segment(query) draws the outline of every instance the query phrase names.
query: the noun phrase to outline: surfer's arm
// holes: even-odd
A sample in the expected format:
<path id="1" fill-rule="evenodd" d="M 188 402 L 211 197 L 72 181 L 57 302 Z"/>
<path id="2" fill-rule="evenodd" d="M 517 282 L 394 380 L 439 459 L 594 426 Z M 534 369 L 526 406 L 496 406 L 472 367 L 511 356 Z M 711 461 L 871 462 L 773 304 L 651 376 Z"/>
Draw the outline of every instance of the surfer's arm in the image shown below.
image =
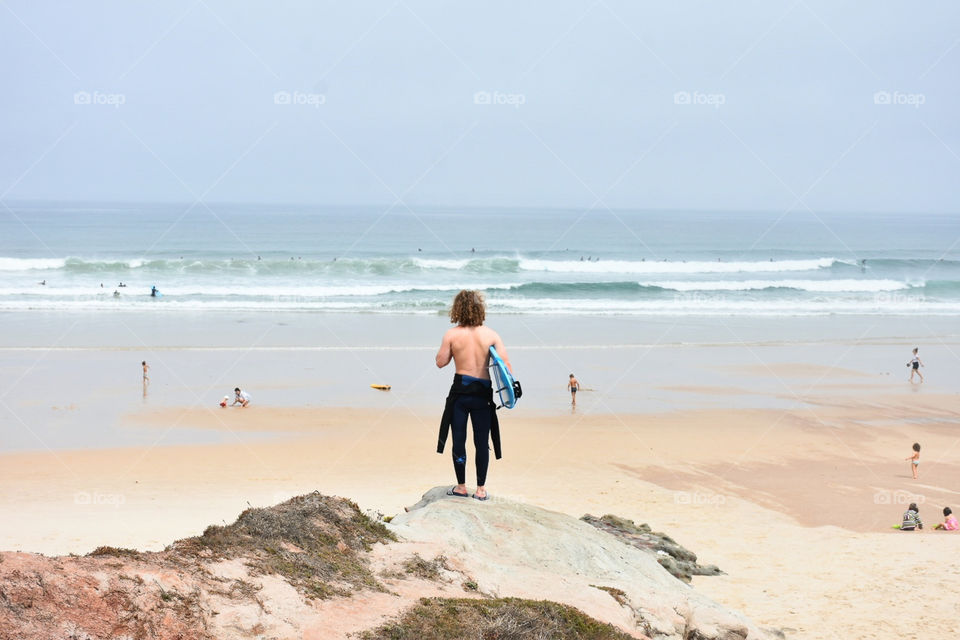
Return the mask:
<path id="1" fill-rule="evenodd" d="M 449 333 L 445 334 L 435 360 L 437 368 L 442 368 L 448 365 L 452 358 L 452 342 Z"/>

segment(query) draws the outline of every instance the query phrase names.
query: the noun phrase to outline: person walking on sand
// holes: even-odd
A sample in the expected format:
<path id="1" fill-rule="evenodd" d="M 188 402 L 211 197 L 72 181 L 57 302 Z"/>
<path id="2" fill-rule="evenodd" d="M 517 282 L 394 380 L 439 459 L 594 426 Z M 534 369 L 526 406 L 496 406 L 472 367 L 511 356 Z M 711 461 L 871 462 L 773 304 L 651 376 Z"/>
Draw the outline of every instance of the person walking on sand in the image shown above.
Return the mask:
<path id="1" fill-rule="evenodd" d="M 240 404 L 242 408 L 246 408 L 249 405 L 251 398 L 249 394 L 243 391 L 238 387 L 234 389 L 235 393 L 235 399 L 232 405 Z"/>
<path id="2" fill-rule="evenodd" d="M 466 486 L 466 441 L 468 416 L 472 425 L 476 460 L 477 488 L 472 497 L 483 502 L 489 498 L 485 485 L 489 458 L 489 443 L 492 439 L 496 460 L 502 457 L 498 421 L 489 372 L 490 346 L 494 347 L 512 373 L 512 368 L 505 346 L 496 331 L 484 325 L 485 315 L 485 302 L 480 291 L 462 290 L 456 295 L 450 313 L 450 321 L 457 324 L 445 333 L 435 359 L 438 369 L 447 366 L 452 359 L 455 364 L 455 375 L 446 402 L 439 430 L 437 452 L 442 453 L 449 433 L 452 428 L 452 455 L 457 485 L 446 491 L 448 495 L 462 497 L 470 496 Z"/>
<path id="3" fill-rule="evenodd" d="M 572 406 L 576 407 L 576 395 L 579 388 L 579 382 L 572 372 L 569 376 L 569 381 L 567 387 L 571 394 Z"/>
<path id="4" fill-rule="evenodd" d="M 912 352 L 912 358 L 906 365 L 911 368 L 910 383 L 913 384 L 915 374 L 919 376 L 921 385 L 924 381 L 923 376 L 919 371 L 919 367 L 924 366 L 918 356 L 918 348 L 914 348 Z"/>
<path id="5" fill-rule="evenodd" d="M 919 443 L 914 443 L 912 447 L 914 453 L 909 457 L 904 460 L 911 461 L 911 468 L 913 479 L 916 480 L 918 479 L 918 472 L 920 452 L 921 447 L 920 447 Z"/>
<path id="6" fill-rule="evenodd" d="M 147 361 L 142 361 L 142 378 L 144 388 L 150 384 L 150 379 L 148 373 L 150 366 L 145 362 Z"/>

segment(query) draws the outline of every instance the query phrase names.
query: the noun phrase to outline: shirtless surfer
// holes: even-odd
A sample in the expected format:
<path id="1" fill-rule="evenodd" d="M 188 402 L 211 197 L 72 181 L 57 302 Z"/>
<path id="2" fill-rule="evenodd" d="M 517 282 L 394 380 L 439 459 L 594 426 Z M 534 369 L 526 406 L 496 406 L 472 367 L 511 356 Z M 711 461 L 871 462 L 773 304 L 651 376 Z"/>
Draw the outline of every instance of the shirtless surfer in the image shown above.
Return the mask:
<path id="1" fill-rule="evenodd" d="M 473 429 L 473 438 L 476 451 L 477 488 L 472 497 L 482 501 L 489 498 L 485 485 L 489 456 L 489 443 L 492 437 L 496 459 L 501 457 L 498 422 L 489 373 L 489 348 L 493 345 L 512 373 L 512 367 L 505 347 L 499 335 L 492 329 L 484 325 L 485 315 L 485 304 L 482 293 L 463 289 L 456 296 L 450 312 L 450 320 L 457 325 L 446 332 L 436 358 L 437 368 L 443 368 L 453 360 L 456 368 L 453 384 L 448 395 L 438 437 L 438 453 L 442 453 L 450 428 L 453 433 L 452 453 L 457 485 L 447 491 L 448 495 L 466 497 L 470 495 L 465 485 L 467 420 L 469 416 Z"/>

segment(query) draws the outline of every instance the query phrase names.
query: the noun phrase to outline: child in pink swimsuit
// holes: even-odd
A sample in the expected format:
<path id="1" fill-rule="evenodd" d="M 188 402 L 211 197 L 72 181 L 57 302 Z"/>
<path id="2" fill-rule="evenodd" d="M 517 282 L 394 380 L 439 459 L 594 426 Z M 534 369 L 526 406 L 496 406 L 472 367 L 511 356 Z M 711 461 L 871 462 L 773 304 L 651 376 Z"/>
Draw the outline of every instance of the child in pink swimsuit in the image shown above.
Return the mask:
<path id="1" fill-rule="evenodd" d="M 945 517 L 944 523 L 936 525 L 935 529 L 953 531 L 960 529 L 960 524 L 957 519 L 956 516 L 952 515 L 952 511 L 950 507 L 946 507 L 942 510 Z"/>

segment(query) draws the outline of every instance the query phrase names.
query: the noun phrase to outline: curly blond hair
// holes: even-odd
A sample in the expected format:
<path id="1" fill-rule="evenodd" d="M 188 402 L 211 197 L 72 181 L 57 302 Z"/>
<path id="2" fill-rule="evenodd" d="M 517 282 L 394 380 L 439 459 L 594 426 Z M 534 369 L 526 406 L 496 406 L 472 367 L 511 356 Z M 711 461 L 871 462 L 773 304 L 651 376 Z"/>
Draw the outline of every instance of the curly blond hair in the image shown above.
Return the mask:
<path id="1" fill-rule="evenodd" d="M 461 326 L 470 327 L 478 326 L 482 325 L 485 319 L 485 301 L 482 292 L 471 290 L 461 290 L 455 298 L 450 313 L 451 322 L 455 323 Z"/>

